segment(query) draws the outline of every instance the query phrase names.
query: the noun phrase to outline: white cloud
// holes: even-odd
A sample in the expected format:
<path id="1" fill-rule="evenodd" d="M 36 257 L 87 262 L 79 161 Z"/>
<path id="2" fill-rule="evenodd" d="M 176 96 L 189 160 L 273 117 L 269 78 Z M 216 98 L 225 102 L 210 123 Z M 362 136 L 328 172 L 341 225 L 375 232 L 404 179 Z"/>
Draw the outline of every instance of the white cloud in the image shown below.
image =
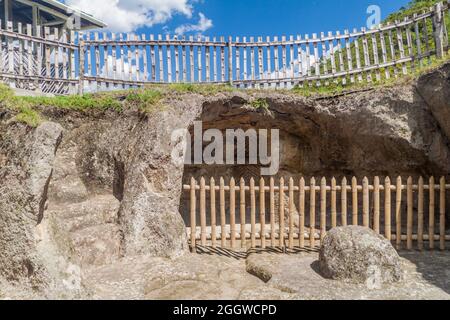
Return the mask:
<path id="1" fill-rule="evenodd" d="M 197 0 L 66 0 L 65 3 L 86 12 L 103 21 L 108 25 L 108 29 L 112 31 L 125 32 L 131 32 L 142 26 L 152 26 L 156 24 L 164 23 L 171 19 L 176 14 L 181 14 L 189 18 L 192 18 L 192 3 Z"/>
<path id="2" fill-rule="evenodd" d="M 200 19 L 198 23 L 196 24 L 185 24 L 180 26 L 175 29 L 175 33 L 179 35 L 186 34 L 184 33 L 191 32 L 203 32 L 209 29 L 213 26 L 213 24 L 212 20 L 207 18 L 203 13 L 199 13 L 199 17 Z"/>

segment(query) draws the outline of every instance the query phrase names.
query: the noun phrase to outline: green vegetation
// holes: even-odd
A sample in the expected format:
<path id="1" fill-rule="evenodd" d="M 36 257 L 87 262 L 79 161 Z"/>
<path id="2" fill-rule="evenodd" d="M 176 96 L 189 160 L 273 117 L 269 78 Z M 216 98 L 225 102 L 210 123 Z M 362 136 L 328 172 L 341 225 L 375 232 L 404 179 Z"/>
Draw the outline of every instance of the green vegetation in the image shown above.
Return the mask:
<path id="1" fill-rule="evenodd" d="M 200 84 L 193 84 L 181 83 L 179 84 L 171 84 L 167 87 L 168 91 L 172 92 L 183 93 L 195 93 L 203 95 L 214 95 L 221 92 L 229 92 L 233 90 L 233 87 L 226 85 L 222 85 Z"/>
<path id="2" fill-rule="evenodd" d="M 40 114 L 29 106 L 26 105 L 24 106 L 19 107 L 19 113 L 15 116 L 14 120 L 18 122 L 26 124 L 31 127 L 36 127 L 40 125 L 38 124 L 41 124 L 43 120 Z"/>
<path id="3" fill-rule="evenodd" d="M 149 113 L 161 108 L 160 102 L 163 97 L 161 91 L 153 89 L 148 88 L 144 89 L 140 89 L 131 91 L 126 95 L 125 100 L 128 103 L 139 108 L 139 110 Z"/>
<path id="4" fill-rule="evenodd" d="M 253 100 L 250 104 L 254 109 L 259 110 L 265 110 L 265 111 L 269 110 L 270 107 L 268 102 L 266 99 L 262 98 L 260 98 Z"/>
<path id="5" fill-rule="evenodd" d="M 332 79 L 328 85 L 317 86 L 316 83 L 305 84 L 302 86 L 296 86 L 290 91 L 296 94 L 308 97 L 315 96 L 332 96 L 341 95 L 350 92 L 367 90 L 372 88 L 387 87 L 394 85 L 404 84 L 410 82 L 424 74 L 437 68 L 446 62 L 450 61 L 450 57 L 445 58 L 440 60 L 435 58 L 432 59 L 430 64 L 413 70 L 408 69 L 408 75 L 399 75 L 399 78 L 393 77 L 387 79 L 383 77 L 380 81 L 369 82 L 365 79 L 362 80 L 364 81 L 351 83 L 349 78 L 346 78 L 347 84 L 343 84 Z"/>

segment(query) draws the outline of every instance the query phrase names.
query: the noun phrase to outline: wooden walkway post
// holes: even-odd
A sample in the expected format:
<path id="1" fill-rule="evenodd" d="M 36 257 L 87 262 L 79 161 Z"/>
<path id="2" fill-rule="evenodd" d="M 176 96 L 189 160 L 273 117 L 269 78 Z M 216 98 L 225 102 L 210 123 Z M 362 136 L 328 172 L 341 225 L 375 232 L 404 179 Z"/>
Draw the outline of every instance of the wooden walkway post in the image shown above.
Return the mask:
<path id="1" fill-rule="evenodd" d="M 358 225 L 358 196 L 357 181 L 356 177 L 353 177 L 352 180 L 352 225 Z"/>
<path id="2" fill-rule="evenodd" d="M 402 237 L 401 239 L 402 233 L 402 218 L 401 214 L 402 214 L 401 210 L 402 204 L 402 191 L 403 187 L 402 183 L 402 179 L 400 176 L 397 178 L 396 191 L 396 209 L 395 213 L 396 221 L 396 243 L 397 249 L 401 249 Z"/>
<path id="3" fill-rule="evenodd" d="M 282 177 L 279 182 L 279 244 L 281 248 L 284 248 L 285 244 L 284 245 L 285 229 L 285 211 L 284 194 L 284 190 L 285 186 L 284 182 L 284 178 Z"/>
<path id="4" fill-rule="evenodd" d="M 227 234 L 226 229 L 226 218 L 225 197 L 225 186 L 224 179 L 222 176 L 220 179 L 219 193 L 220 209 L 221 229 L 221 247 L 225 247 L 226 245 Z"/>
<path id="5" fill-rule="evenodd" d="M 367 177 L 364 177 L 363 180 L 363 226 L 367 228 L 370 226 L 369 219 L 369 182 Z"/>
<path id="6" fill-rule="evenodd" d="M 289 180 L 289 230 L 288 245 L 289 249 L 293 249 L 294 245 L 294 181 L 292 177 Z"/>
<path id="7" fill-rule="evenodd" d="M 320 241 L 322 245 L 326 232 L 326 219 L 327 199 L 327 182 L 325 177 L 324 176 L 321 180 L 320 193 Z"/>
<path id="8" fill-rule="evenodd" d="M 424 181 L 423 177 L 419 177 L 418 188 L 418 227 L 417 231 L 418 235 L 418 248 L 419 250 L 423 250 L 423 238 L 424 228 L 423 230 L 424 224 Z"/>
<path id="9" fill-rule="evenodd" d="M 236 243 L 236 238 L 235 209 L 235 198 L 236 194 L 235 185 L 235 179 L 231 177 L 230 184 L 230 231 L 231 235 L 230 236 L 231 248 L 235 249 Z"/>
<path id="10" fill-rule="evenodd" d="M 250 180 L 250 197 L 251 213 L 250 211 L 251 217 L 251 248 L 255 248 L 256 246 L 256 202 L 255 185 L 255 181 L 253 177 Z"/>
<path id="11" fill-rule="evenodd" d="M 385 224 L 385 236 L 390 242 L 392 238 L 391 221 L 391 182 L 390 177 L 386 177 L 385 180 L 385 187 L 384 185 L 385 193 L 385 205 L 384 212 L 385 218 L 384 216 Z"/>
<path id="12" fill-rule="evenodd" d="M 435 225 L 435 178 L 431 176 L 429 183 L 429 247 L 432 251 L 434 249 Z"/>
<path id="13" fill-rule="evenodd" d="M 433 21 L 435 36 L 434 34 L 436 51 L 436 56 L 439 60 L 443 58 L 445 53 L 444 48 L 444 34 L 445 36 L 444 28 L 444 24 L 445 22 L 443 12 L 443 6 L 442 2 L 440 2 L 434 5 L 434 12 Z"/>
<path id="14" fill-rule="evenodd" d="M 260 231 L 261 242 L 261 246 L 264 250 L 266 247 L 266 217 L 265 200 L 266 202 L 265 195 L 265 183 L 264 178 L 261 178 L 260 181 L 260 196 L 259 194 L 260 200 L 260 226 L 261 230 Z"/>
<path id="15" fill-rule="evenodd" d="M 304 248 L 305 232 L 305 180 L 303 177 L 300 179 L 299 188 L 299 244 L 300 248 Z"/>
<path id="16" fill-rule="evenodd" d="M 194 178 L 192 176 L 190 186 L 190 217 L 191 237 L 191 247 L 193 252 L 195 252 L 196 244 L 196 182 Z"/>
<path id="17" fill-rule="evenodd" d="M 216 249 L 216 242 L 217 238 L 216 231 L 216 196 L 215 181 L 213 177 L 211 177 L 210 182 L 210 195 L 211 225 L 211 233 L 212 247 Z"/>
<path id="18" fill-rule="evenodd" d="M 310 246 L 311 248 L 315 248 L 315 224 L 316 204 L 316 181 L 314 177 L 312 177 L 310 183 L 310 234 L 309 238 L 310 242 Z"/>
<path id="19" fill-rule="evenodd" d="M 204 177 L 201 177 L 200 182 L 200 215 L 201 235 L 201 244 L 202 246 L 206 246 L 206 186 Z"/>
<path id="20" fill-rule="evenodd" d="M 445 242 L 446 224 L 445 218 L 446 210 L 446 184 L 445 177 L 440 178 L 440 218 L 439 222 L 440 228 L 440 250 L 445 250 L 446 246 Z"/>
<path id="21" fill-rule="evenodd" d="M 407 181 L 407 250 L 411 250 L 413 246 L 413 193 L 413 182 L 412 177 L 409 177 Z"/>
<path id="22" fill-rule="evenodd" d="M 242 248 L 246 248 L 246 199 L 245 186 L 245 182 L 244 178 L 241 178 L 240 183 L 240 219 L 241 229 L 240 234 L 241 246 Z"/>

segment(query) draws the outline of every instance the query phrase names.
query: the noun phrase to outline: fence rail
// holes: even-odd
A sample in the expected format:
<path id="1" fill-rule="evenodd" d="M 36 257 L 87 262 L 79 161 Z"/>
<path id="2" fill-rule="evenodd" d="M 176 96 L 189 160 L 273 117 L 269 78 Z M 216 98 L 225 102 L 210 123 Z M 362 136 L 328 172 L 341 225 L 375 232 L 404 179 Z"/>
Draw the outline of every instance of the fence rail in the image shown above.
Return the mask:
<path id="1" fill-rule="evenodd" d="M 264 37 L 223 37 L 142 35 L 102 32 L 85 33 L 37 27 L 34 31 L 30 25 L 24 26 L 8 22 L 5 30 L 0 29 L 1 56 L 0 77 L 12 85 L 60 94 L 139 87 L 149 83 L 194 83 L 229 84 L 245 88 L 287 88 L 298 85 L 328 85 L 332 82 L 346 83 L 379 81 L 384 78 L 398 77 L 430 62 L 433 55 L 439 58 L 445 55 L 448 49 L 448 35 L 445 20 L 449 7 L 448 3 L 439 3 L 427 11 L 394 23 L 379 26 L 374 29 L 348 30 L 300 36 Z"/>
<path id="2" fill-rule="evenodd" d="M 355 177 L 350 180 L 344 178 L 338 183 L 335 177 L 328 181 L 325 177 L 318 181 L 313 177 L 307 182 L 303 177 L 297 180 L 280 178 L 277 182 L 274 178 L 246 181 L 242 178 L 238 180 L 231 178 L 228 185 L 222 177 L 217 183 L 212 177 L 208 182 L 202 177 L 199 182 L 193 177 L 189 185 L 184 185 L 183 189 L 190 194 L 189 199 L 190 221 L 187 231 L 191 247 L 194 251 L 197 245 L 236 249 L 240 248 L 315 248 L 323 239 L 329 229 L 339 226 L 360 225 L 367 227 L 395 242 L 398 249 L 424 249 L 426 240 L 430 249 L 438 248 L 443 251 L 450 236 L 446 229 L 446 203 L 450 186 L 444 177 L 438 180 L 433 177 L 426 181 L 423 177 L 414 180 L 411 176 L 406 181 L 399 177 L 394 181 L 387 177 L 382 181 L 379 177 L 374 177 L 371 185 L 367 177 L 359 181 Z"/>

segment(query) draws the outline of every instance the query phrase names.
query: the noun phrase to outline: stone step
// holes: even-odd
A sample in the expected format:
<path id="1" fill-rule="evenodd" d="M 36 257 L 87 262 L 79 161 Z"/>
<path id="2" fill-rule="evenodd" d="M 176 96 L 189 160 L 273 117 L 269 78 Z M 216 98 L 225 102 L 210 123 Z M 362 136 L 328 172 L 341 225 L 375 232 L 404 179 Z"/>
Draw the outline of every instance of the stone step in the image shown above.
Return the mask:
<path id="1" fill-rule="evenodd" d="M 80 259 L 82 266 L 89 265 L 95 265 L 97 266 L 111 263 L 119 259 L 120 255 L 120 240 L 121 240 L 119 228 L 116 224 L 104 224 L 102 225 L 94 226 L 79 230 L 71 233 L 71 237 L 74 248 Z"/>
<path id="2" fill-rule="evenodd" d="M 71 232 L 94 226 L 116 222 L 120 203 L 113 195 L 100 195 L 83 202 L 65 205 L 59 205 L 49 209 L 56 216 L 63 226 L 65 226 L 67 231 Z"/>

